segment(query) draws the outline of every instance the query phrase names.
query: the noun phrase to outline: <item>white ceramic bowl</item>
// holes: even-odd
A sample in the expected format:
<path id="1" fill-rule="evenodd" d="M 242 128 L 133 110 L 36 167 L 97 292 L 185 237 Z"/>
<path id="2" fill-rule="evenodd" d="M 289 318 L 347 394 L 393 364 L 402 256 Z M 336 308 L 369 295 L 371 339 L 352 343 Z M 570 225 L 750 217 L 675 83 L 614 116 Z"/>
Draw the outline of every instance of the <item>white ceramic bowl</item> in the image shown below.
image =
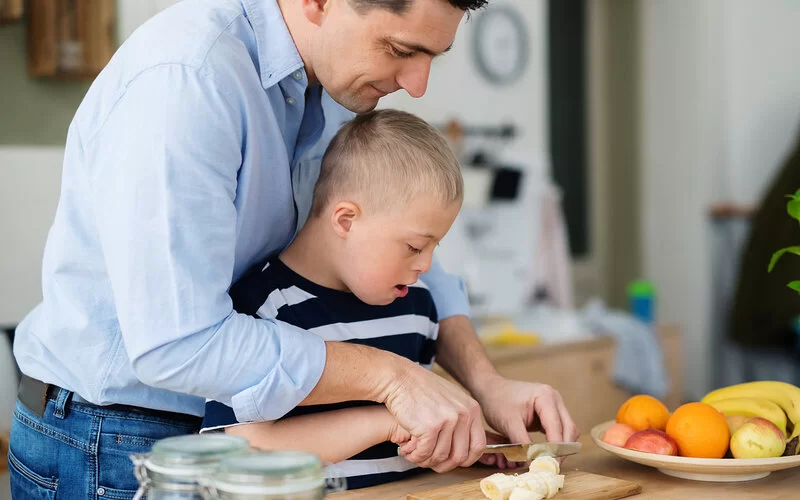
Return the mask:
<path id="1" fill-rule="evenodd" d="M 722 482 L 749 481 L 765 477 L 774 471 L 800 466 L 800 456 L 785 457 L 762 459 L 741 459 L 725 458 L 721 459 L 693 458 L 660 455 L 632 450 L 608 444 L 602 441 L 603 433 L 616 422 L 609 421 L 594 427 L 591 431 L 591 436 L 595 444 L 600 448 L 621 458 L 637 463 L 655 468 L 661 472 L 668 475 L 686 479 L 705 481 Z"/>

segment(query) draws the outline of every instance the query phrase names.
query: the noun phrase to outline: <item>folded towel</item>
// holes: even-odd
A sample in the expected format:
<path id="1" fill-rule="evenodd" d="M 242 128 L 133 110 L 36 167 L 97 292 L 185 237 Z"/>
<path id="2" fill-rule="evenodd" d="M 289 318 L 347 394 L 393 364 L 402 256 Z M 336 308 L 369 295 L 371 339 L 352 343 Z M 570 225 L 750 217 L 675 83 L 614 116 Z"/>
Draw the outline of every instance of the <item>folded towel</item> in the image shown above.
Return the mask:
<path id="1" fill-rule="evenodd" d="M 632 393 L 647 394 L 662 400 L 669 390 L 670 383 L 664 364 L 662 348 L 652 325 L 647 324 L 625 312 L 609 310 L 601 300 L 595 299 L 587 304 L 581 312 L 581 320 L 595 335 L 611 335 L 616 343 L 615 364 L 613 374 L 614 382 Z"/>

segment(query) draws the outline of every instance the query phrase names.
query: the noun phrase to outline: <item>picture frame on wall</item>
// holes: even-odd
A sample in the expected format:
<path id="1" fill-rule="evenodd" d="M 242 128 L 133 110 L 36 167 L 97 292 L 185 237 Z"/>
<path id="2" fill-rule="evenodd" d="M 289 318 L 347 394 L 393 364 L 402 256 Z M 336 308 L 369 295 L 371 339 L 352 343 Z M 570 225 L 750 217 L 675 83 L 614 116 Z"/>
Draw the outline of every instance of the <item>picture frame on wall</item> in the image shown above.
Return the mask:
<path id="1" fill-rule="evenodd" d="M 25 0 L 0 0 L 0 25 L 14 23 L 22 20 L 25 9 Z"/>

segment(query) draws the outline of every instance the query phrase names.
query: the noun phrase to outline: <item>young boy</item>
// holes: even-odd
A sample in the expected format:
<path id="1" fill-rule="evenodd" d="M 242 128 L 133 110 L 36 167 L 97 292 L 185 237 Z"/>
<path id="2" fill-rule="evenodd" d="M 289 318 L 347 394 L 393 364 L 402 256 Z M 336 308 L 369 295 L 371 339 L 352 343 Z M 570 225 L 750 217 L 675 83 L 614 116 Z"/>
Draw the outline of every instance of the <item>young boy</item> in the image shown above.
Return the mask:
<path id="1" fill-rule="evenodd" d="M 434 247 L 446 235 L 460 208 L 464 189 L 458 161 L 442 136 L 423 120 L 402 111 L 383 110 L 366 113 L 345 124 L 333 139 L 324 155 L 309 218 L 291 245 L 283 253 L 242 278 L 229 291 L 235 310 L 262 318 L 286 322 L 314 332 L 326 340 L 354 342 L 387 350 L 430 368 L 433 362 L 438 329 L 436 308 L 428 289 L 417 279 L 430 268 Z M 208 402 L 203 430 L 225 428 L 225 432 L 247 438 L 252 446 L 265 449 L 298 449 L 314 452 L 331 465 L 327 473 L 346 480 L 348 489 L 361 488 L 409 476 L 417 467 L 398 455 L 397 447 L 411 438 L 383 406 L 361 400 L 331 405 L 299 406 L 278 421 L 239 424 L 231 408 L 217 402 Z"/>

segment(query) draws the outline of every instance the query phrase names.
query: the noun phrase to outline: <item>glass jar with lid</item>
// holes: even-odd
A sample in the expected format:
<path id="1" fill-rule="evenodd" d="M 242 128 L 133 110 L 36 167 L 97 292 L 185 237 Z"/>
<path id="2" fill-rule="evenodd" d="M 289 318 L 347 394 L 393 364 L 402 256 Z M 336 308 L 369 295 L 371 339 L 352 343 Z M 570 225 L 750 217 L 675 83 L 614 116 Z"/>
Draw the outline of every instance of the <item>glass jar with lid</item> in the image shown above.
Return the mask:
<path id="1" fill-rule="evenodd" d="M 213 433 L 209 434 L 177 436 L 160 440 L 155 443 L 150 453 L 130 456 L 135 466 L 134 470 L 140 486 L 134 499 L 138 499 L 145 495 L 150 500 L 198 500 L 206 498 L 201 481 L 211 476 L 221 460 L 229 457 L 247 453 L 250 445 L 247 440 L 229 435 Z"/>
<path id="2" fill-rule="evenodd" d="M 217 500 L 318 500 L 325 497 L 326 491 L 322 462 L 317 455 L 300 451 L 262 451 L 228 458 L 220 462 L 217 469 L 208 482 L 209 489 Z"/>

